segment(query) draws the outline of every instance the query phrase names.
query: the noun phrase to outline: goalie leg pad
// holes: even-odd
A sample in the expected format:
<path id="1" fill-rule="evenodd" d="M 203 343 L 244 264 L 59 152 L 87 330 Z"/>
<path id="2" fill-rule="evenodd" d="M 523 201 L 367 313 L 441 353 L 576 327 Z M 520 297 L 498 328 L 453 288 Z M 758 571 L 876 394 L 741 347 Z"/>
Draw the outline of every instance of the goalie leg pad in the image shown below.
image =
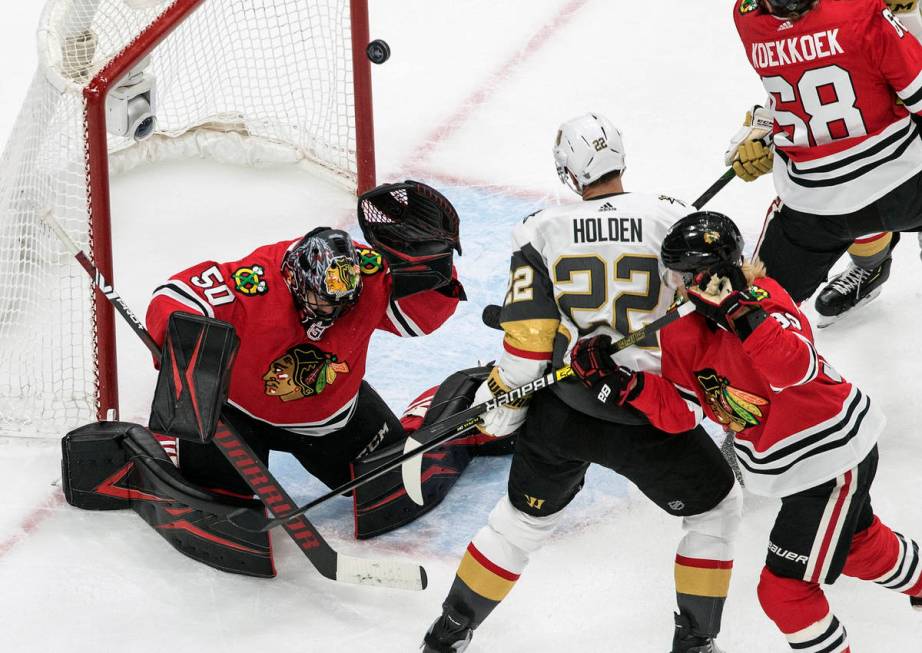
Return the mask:
<path id="1" fill-rule="evenodd" d="M 475 455 L 504 455 L 512 452 L 515 434 L 501 438 L 491 438 L 474 433 L 460 436 L 423 455 L 421 475 L 424 506 L 419 506 L 408 497 L 403 487 L 401 471 L 399 467 L 356 489 L 354 493 L 355 535 L 357 539 L 365 539 L 388 532 L 414 520 L 439 505 Z M 465 409 L 471 405 L 476 390 L 491 371 L 488 365 L 454 372 L 440 384 L 430 400 L 427 396 L 431 390 L 414 400 L 401 422 L 408 433 Z M 403 454 L 404 440 L 351 463 L 353 478 L 384 465 Z"/>
<path id="2" fill-rule="evenodd" d="M 471 457 L 467 444 L 455 439 L 423 455 L 422 474 L 422 491 L 425 505 L 419 506 L 409 498 L 403 486 L 401 470 L 399 466 L 376 479 L 356 488 L 354 492 L 355 532 L 356 539 L 367 539 L 393 530 L 414 520 L 439 505 L 469 463 Z M 400 441 L 372 455 L 352 463 L 353 478 L 383 466 L 403 454 L 404 443 Z"/>
<path id="3" fill-rule="evenodd" d="M 247 533 L 226 520 L 226 515 L 244 507 L 261 517 L 265 513 L 261 503 L 253 500 L 215 494 L 185 481 L 149 430 L 135 424 L 111 422 L 87 425 L 66 435 L 62 443 L 64 455 L 62 465 L 65 495 L 70 504 L 85 509 L 105 509 L 132 508 L 178 551 L 200 562 L 224 571 L 259 577 L 275 577 L 275 572 L 268 533 Z"/>
<path id="4" fill-rule="evenodd" d="M 170 315 L 163 348 L 160 370 L 152 404 L 149 423 L 152 430 L 195 442 L 208 443 L 214 434 L 222 407 L 227 398 L 231 371 L 239 342 L 232 325 L 207 317 L 180 312 Z"/>

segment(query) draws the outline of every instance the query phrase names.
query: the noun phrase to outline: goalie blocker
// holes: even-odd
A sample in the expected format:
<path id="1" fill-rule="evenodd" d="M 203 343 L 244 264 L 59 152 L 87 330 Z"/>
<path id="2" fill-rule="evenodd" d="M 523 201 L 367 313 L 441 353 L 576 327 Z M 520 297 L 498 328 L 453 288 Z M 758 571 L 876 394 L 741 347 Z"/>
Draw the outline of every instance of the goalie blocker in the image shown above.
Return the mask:
<path id="1" fill-rule="evenodd" d="M 153 431 L 198 443 L 207 443 L 213 438 L 223 405 L 227 400 L 231 372 L 239 343 L 234 327 L 229 323 L 195 314 L 176 312 L 170 315 L 161 356 L 160 370 L 152 404 L 149 425 Z"/>

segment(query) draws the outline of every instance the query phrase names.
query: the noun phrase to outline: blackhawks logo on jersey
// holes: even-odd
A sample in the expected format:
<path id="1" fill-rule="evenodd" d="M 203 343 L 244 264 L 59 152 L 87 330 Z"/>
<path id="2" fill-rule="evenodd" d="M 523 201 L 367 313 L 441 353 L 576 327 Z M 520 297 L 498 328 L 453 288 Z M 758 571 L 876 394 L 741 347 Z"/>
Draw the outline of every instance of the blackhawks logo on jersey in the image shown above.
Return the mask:
<path id="1" fill-rule="evenodd" d="M 742 15 L 743 14 L 749 13 L 758 9 L 759 7 L 759 0 L 740 0 L 739 11 Z"/>
<path id="2" fill-rule="evenodd" d="M 249 296 L 261 295 L 266 293 L 268 290 L 267 282 L 262 278 L 264 274 L 264 269 L 258 265 L 239 268 L 233 272 L 233 278 L 235 285 L 235 289 L 242 294 Z"/>
<path id="3" fill-rule="evenodd" d="M 304 344 L 289 349 L 281 356 L 270 363 L 269 368 L 263 376 L 265 395 L 276 396 L 284 402 L 293 401 L 321 393 L 329 385 L 335 382 L 338 374 L 345 374 L 350 371 L 347 362 L 340 362 L 335 355 L 325 352 L 314 346 Z"/>
<path id="4" fill-rule="evenodd" d="M 359 265 L 362 273 L 366 275 L 374 274 L 380 271 L 382 267 L 382 259 L 381 254 L 374 250 L 366 248 L 358 249 Z"/>
<path id="5" fill-rule="evenodd" d="M 768 291 L 760 287 L 755 285 L 751 285 L 748 289 L 748 293 L 757 301 L 762 301 L 770 297 L 770 295 Z"/>
<path id="6" fill-rule="evenodd" d="M 759 425 L 761 420 L 764 416 L 762 407 L 767 406 L 768 400 L 731 386 L 727 378 L 719 375 L 711 368 L 696 372 L 696 377 L 706 396 L 707 401 L 717 421 L 735 433 L 740 432 L 747 428 Z"/>

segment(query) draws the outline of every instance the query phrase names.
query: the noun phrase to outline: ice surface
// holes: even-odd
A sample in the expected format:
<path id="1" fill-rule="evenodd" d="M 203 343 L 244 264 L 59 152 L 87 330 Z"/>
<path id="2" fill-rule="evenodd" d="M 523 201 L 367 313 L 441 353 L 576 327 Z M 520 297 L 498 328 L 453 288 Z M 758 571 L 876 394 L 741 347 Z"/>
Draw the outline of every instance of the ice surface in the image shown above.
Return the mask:
<path id="1" fill-rule="evenodd" d="M 549 150 L 557 123 L 589 109 L 605 113 L 623 128 L 628 152 L 628 188 L 667 193 L 692 200 L 722 173 L 721 153 L 748 106 L 762 99 L 762 88 L 746 64 L 731 23 L 731 2 L 542 0 L 430 2 L 419 0 L 372 0 L 372 36 L 389 40 L 394 56 L 374 71 L 379 180 L 389 182 L 411 175 L 434 183 L 455 203 L 461 213 L 464 254 L 458 263 L 471 299 L 438 335 L 413 341 L 382 335 L 375 339 L 368 377 L 395 410 L 451 371 L 498 355 L 499 336 L 479 324 L 481 307 L 502 297 L 511 225 L 542 204 L 576 199 L 557 182 Z M 476 459 L 442 506 L 408 528 L 369 542 L 353 541 L 350 501 L 338 499 L 310 514 L 335 546 L 353 555 L 415 559 L 426 565 L 431 587 L 419 594 L 339 585 L 320 578 L 281 532 L 274 536 L 279 577 L 271 582 L 219 573 L 180 556 L 132 513 L 89 513 L 64 506 L 58 487 L 58 444 L 0 440 L 0 614 L 4 615 L 0 651 L 21 652 L 390 652 L 414 651 L 424 630 L 437 613 L 464 547 L 504 490 L 508 459 Z M 537 553 L 515 590 L 478 631 L 471 652 L 600 651 L 662 652 L 671 638 L 672 560 L 681 525 L 655 509 L 619 476 L 595 468 L 549 545 Z M 323 223 L 349 225 L 354 200 L 293 170 L 248 171 L 201 162 L 161 164 L 124 174 L 114 185 L 116 286 L 135 311 L 143 314 L 150 291 L 169 273 L 205 258 L 225 259 Z M 922 443 L 917 407 L 920 386 L 918 325 L 922 317 L 918 248 L 908 237 L 897 251 L 892 276 L 881 296 L 863 312 L 817 334 L 820 349 L 840 371 L 870 393 L 890 416 L 873 497 L 880 517 L 907 535 L 922 536 L 922 503 L 916 499 Z M 787 647 L 756 602 L 755 589 L 776 502 L 749 497 L 720 643 L 731 653 L 783 652 Z M 844 578 L 828 594 L 858 653 L 916 652 L 922 640 L 922 619 L 903 597 Z M 36 62 L 32 34 L 41 3 L 20 3 L 0 21 L 0 53 L 7 62 L 0 80 L 0 139 L 9 131 Z M 149 405 L 153 376 L 146 351 L 125 327 L 118 332 L 123 417 L 142 421 Z M 710 205 L 737 217 L 752 241 L 773 193 L 769 179 L 749 185 L 733 181 Z M 272 467 L 298 500 L 308 500 L 323 491 L 289 456 L 273 456 Z"/>

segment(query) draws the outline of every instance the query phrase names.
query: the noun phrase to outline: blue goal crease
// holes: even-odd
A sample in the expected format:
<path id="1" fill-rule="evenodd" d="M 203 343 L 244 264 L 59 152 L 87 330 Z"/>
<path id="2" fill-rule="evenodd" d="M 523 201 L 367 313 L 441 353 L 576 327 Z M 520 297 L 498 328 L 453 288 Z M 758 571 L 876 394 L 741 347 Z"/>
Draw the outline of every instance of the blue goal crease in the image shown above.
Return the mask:
<path id="1" fill-rule="evenodd" d="M 483 325 L 480 316 L 485 305 L 501 303 L 506 285 L 513 227 L 529 214 L 542 207 L 541 203 L 486 190 L 433 185 L 453 203 L 460 217 L 463 255 L 454 259 L 469 300 L 460 304 L 454 316 L 434 334 L 420 338 L 401 338 L 379 332 L 371 340 L 365 377 L 398 415 L 423 391 L 438 384 L 452 372 L 498 358 L 501 351 L 502 334 Z M 505 491 L 510 457 L 474 459 L 440 506 L 411 524 L 373 540 L 376 546 L 405 550 L 408 541 L 433 553 L 459 553 L 486 520 L 487 515 Z M 599 516 L 625 500 L 629 486 L 623 478 L 603 468 L 591 469 L 586 487 L 568 510 L 568 520 L 574 525 L 586 522 L 587 515 Z M 326 491 L 326 487 L 307 473 L 290 454 L 273 452 L 269 464 L 296 501 L 305 502 Z M 345 497 L 333 500 L 311 512 L 310 517 L 325 533 L 345 539 L 353 537 L 352 500 Z M 349 231 L 356 240 L 365 240 L 356 225 Z"/>

